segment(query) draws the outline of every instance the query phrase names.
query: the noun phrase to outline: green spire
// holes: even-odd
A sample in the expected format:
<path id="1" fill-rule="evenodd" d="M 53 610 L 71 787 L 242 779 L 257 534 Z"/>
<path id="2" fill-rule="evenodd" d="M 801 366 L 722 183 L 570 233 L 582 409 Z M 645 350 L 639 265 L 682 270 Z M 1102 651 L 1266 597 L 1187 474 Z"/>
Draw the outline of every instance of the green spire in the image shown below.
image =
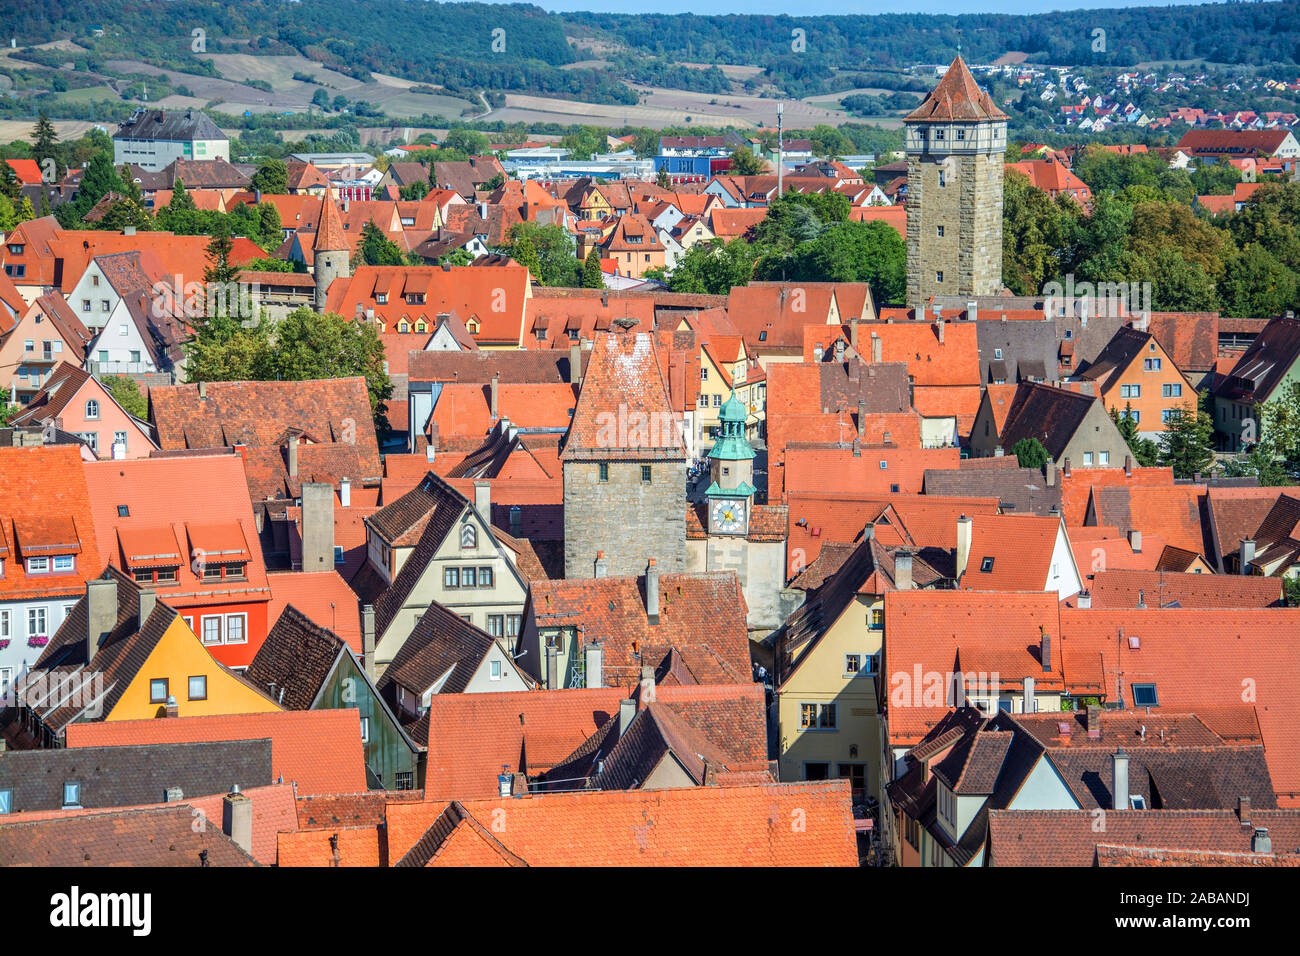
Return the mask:
<path id="1" fill-rule="evenodd" d="M 729 398 L 719 409 L 719 435 L 709 454 L 710 459 L 731 461 L 753 459 L 757 455 L 746 438 L 745 430 L 748 414 L 747 406 L 737 399 L 733 388 Z"/>

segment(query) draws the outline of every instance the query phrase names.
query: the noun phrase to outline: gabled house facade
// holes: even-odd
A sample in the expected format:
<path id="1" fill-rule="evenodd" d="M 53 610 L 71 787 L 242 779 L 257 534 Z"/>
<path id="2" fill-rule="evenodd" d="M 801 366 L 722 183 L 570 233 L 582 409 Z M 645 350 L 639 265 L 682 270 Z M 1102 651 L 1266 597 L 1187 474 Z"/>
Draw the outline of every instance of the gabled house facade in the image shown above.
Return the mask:
<path id="1" fill-rule="evenodd" d="M 148 425 L 128 413 L 96 377 L 69 363 L 60 363 L 40 391 L 34 395 L 23 410 L 11 418 L 10 425 L 52 427 L 67 432 L 82 440 L 102 460 L 137 459 L 147 457 L 157 448 Z"/>

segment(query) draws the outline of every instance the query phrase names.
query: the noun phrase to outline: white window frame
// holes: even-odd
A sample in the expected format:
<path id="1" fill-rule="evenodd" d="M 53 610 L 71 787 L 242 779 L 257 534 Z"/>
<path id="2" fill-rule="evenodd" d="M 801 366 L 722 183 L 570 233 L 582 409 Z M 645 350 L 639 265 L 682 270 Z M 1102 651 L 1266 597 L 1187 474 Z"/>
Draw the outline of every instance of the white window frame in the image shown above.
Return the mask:
<path id="1" fill-rule="evenodd" d="M 75 570 L 75 557 L 72 555 L 56 555 L 52 557 L 51 568 L 54 572 L 70 572 Z M 66 563 L 61 566 L 61 561 Z"/>
<path id="2" fill-rule="evenodd" d="M 50 558 L 46 556 L 39 556 L 26 558 L 26 572 L 29 574 L 42 574 L 50 572 Z"/>
<path id="3" fill-rule="evenodd" d="M 244 611 L 239 613 L 229 614 L 225 615 L 224 627 L 226 636 L 225 644 L 244 644 L 248 643 L 248 624 L 247 620 L 248 616 Z M 240 628 L 241 638 L 237 640 L 231 638 L 231 623 L 237 619 L 240 623 Z"/>
<path id="4" fill-rule="evenodd" d="M 497 660 L 493 660 L 489 662 L 489 679 L 492 681 L 500 681 L 502 678 L 502 670 L 501 661 Z"/>
<path id="5" fill-rule="evenodd" d="M 201 620 L 201 628 L 202 632 L 200 638 L 202 643 L 209 646 L 219 645 L 223 643 L 224 632 L 223 619 L 221 615 L 214 614 L 205 616 Z M 216 640 L 208 640 L 208 632 L 210 623 L 215 624 L 216 632 Z"/>

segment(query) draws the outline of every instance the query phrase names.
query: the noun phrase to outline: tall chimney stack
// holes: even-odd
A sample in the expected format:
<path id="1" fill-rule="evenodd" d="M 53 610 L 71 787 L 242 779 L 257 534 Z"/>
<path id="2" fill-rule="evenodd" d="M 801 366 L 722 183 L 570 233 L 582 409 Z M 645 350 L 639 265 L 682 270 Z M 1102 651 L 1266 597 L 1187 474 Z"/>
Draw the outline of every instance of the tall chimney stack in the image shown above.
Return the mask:
<path id="1" fill-rule="evenodd" d="M 494 372 L 490 384 L 490 414 L 492 421 L 496 421 L 498 417 L 498 408 L 500 377 L 500 372 Z"/>
<path id="2" fill-rule="evenodd" d="M 375 610 L 373 604 L 367 604 L 362 607 L 361 621 L 362 631 L 363 667 L 367 675 L 373 682 L 376 678 L 375 655 L 376 635 Z"/>
<path id="3" fill-rule="evenodd" d="M 913 589 L 913 553 L 909 550 L 899 550 L 894 553 L 894 582 L 896 590 L 903 591 Z"/>
<path id="4" fill-rule="evenodd" d="M 491 525 L 491 482 L 487 480 L 475 480 L 474 485 L 474 499 L 475 509 L 486 524 Z"/>
<path id="5" fill-rule="evenodd" d="M 1131 808 L 1129 786 L 1129 757 L 1120 747 L 1112 756 L 1113 780 L 1112 794 L 1113 800 L 1113 810 L 1127 810 Z"/>
<path id="6" fill-rule="evenodd" d="M 599 640 L 594 640 L 585 647 L 585 659 L 584 664 L 586 683 L 587 688 L 598 688 L 603 687 L 603 646 Z"/>
<path id="7" fill-rule="evenodd" d="M 961 515 L 957 520 L 956 573 L 956 577 L 959 581 L 965 573 L 972 541 L 972 520 L 969 516 Z"/>
<path id="8" fill-rule="evenodd" d="M 1240 540 L 1239 559 L 1240 566 L 1239 573 L 1243 575 L 1251 575 L 1250 564 L 1254 560 L 1256 552 L 1256 543 L 1254 539 L 1248 538 Z"/>
<path id="9" fill-rule="evenodd" d="M 222 832 L 247 853 L 251 854 L 253 826 L 253 811 L 251 799 L 242 793 L 237 783 L 229 793 L 224 796 L 222 802 Z"/>
<path id="10" fill-rule="evenodd" d="M 647 619 L 650 624 L 655 624 L 659 623 L 660 607 L 659 573 L 656 558 L 649 558 L 645 576 L 646 598 L 646 609 Z"/>
<path id="11" fill-rule="evenodd" d="M 157 603 L 157 593 L 150 589 L 142 589 L 139 593 L 138 600 L 139 604 L 138 621 L 138 627 L 143 628 L 156 607 Z"/>
<path id="12" fill-rule="evenodd" d="M 605 552 L 602 550 L 597 552 L 596 558 L 594 564 L 594 578 L 606 578 L 608 574 L 608 564 L 605 556 Z"/>
<path id="13" fill-rule="evenodd" d="M 307 572 L 333 570 L 335 566 L 334 559 L 334 489 L 332 484 L 323 482 L 309 482 L 303 484 L 301 489 L 302 501 L 302 571 Z M 296 443 L 291 443 L 290 449 L 296 448 Z M 290 456 L 296 460 L 296 452 Z"/>
<path id="14" fill-rule="evenodd" d="M 1040 661 L 1043 672 L 1050 672 L 1052 669 L 1052 646 L 1051 635 L 1045 627 L 1040 624 Z"/>
<path id="15" fill-rule="evenodd" d="M 87 616 L 87 668 L 92 669 L 93 661 L 103 637 L 112 631 L 116 624 L 118 612 L 118 585 L 114 578 L 90 580 L 86 584 Z"/>
<path id="16" fill-rule="evenodd" d="M 579 342 L 574 342 L 570 348 L 570 383 L 580 385 L 582 380 L 581 363 L 581 346 Z"/>
<path id="17" fill-rule="evenodd" d="M 287 450 L 287 466 L 290 477 L 297 478 L 299 471 L 299 444 L 297 436 L 291 436 L 288 441 Z"/>

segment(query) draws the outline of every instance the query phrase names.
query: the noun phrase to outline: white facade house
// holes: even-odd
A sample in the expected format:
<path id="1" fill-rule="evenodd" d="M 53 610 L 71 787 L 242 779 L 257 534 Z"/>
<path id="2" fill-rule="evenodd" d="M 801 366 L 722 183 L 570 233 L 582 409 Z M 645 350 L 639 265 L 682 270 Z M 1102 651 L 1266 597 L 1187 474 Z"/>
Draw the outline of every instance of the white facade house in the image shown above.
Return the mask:
<path id="1" fill-rule="evenodd" d="M 113 138 L 115 168 L 125 164 L 135 164 L 150 172 L 159 172 L 176 160 L 209 160 L 222 159 L 229 162 L 229 138 L 203 112 L 192 110 L 151 110 L 139 109 L 119 127 Z"/>

